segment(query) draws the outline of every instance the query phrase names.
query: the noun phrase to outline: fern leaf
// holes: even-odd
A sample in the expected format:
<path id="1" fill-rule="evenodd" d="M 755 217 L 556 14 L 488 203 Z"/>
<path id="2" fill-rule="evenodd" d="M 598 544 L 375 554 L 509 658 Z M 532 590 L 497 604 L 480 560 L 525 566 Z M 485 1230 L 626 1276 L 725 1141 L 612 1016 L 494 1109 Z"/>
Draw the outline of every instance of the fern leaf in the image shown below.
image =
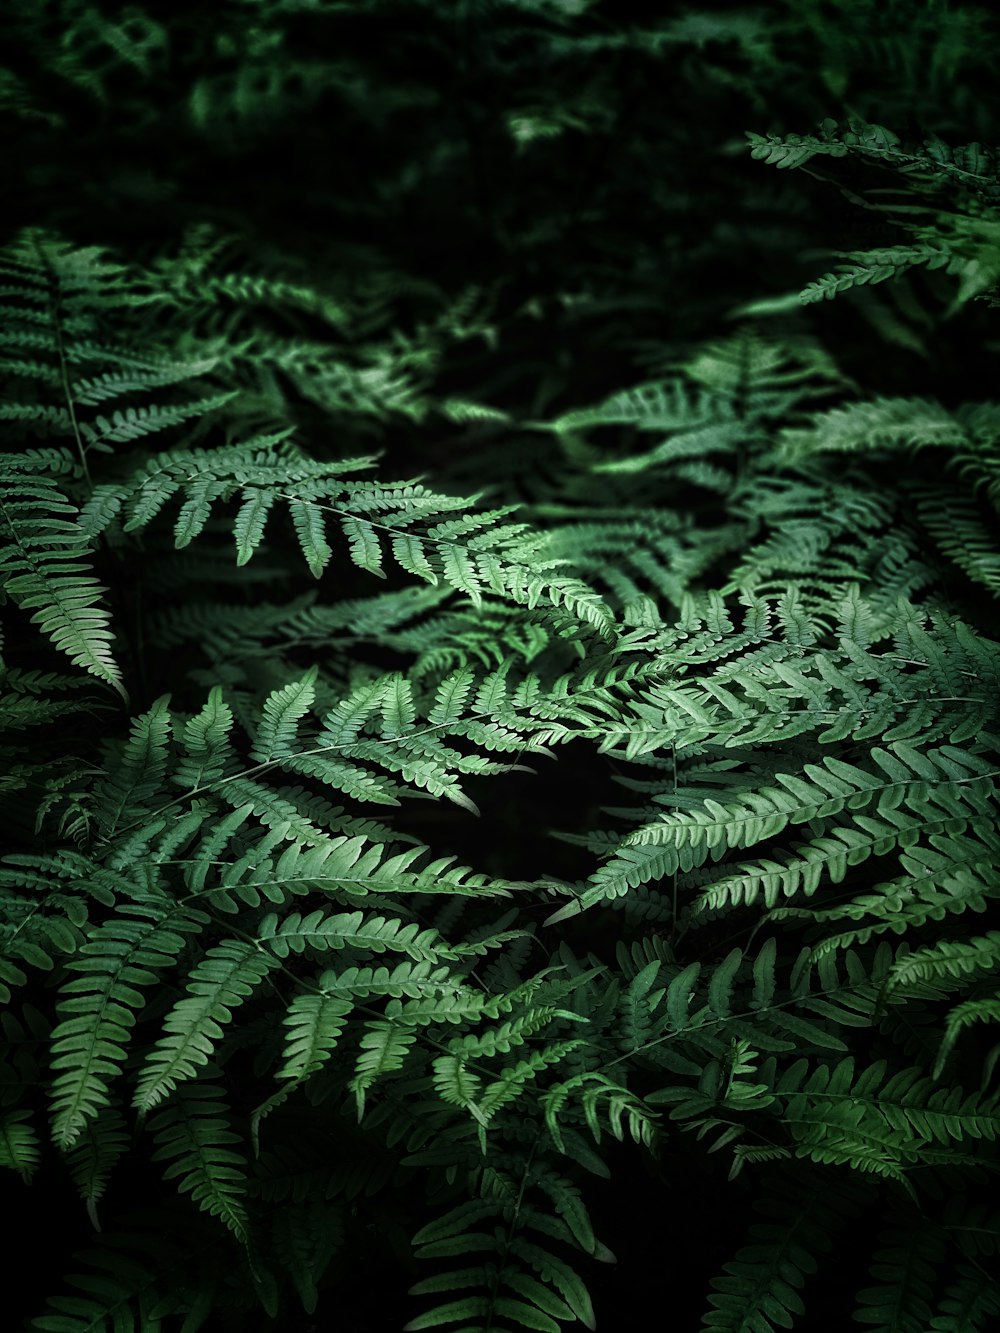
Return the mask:
<path id="1" fill-rule="evenodd" d="M 348 539 L 352 562 L 361 568 L 384 579 L 385 575 L 382 565 L 383 556 L 379 539 L 371 523 L 354 517 L 345 516 L 340 521 L 345 535 Z"/>
<path id="2" fill-rule="evenodd" d="M 237 564 L 240 568 L 248 563 L 261 544 L 268 515 L 276 498 L 276 492 L 262 488 L 256 488 L 245 494 L 245 499 L 235 519 L 233 530 L 237 553 Z"/>
<path id="3" fill-rule="evenodd" d="M 210 692 L 209 697 L 201 712 L 186 723 L 183 735 L 184 754 L 179 763 L 173 781 L 184 790 L 197 791 L 210 787 L 221 779 L 233 757 L 229 737 L 234 721 L 232 711 L 223 699 L 221 688 L 215 687 Z"/>
<path id="4" fill-rule="evenodd" d="M 871 1269 L 871 1276 L 880 1280 L 880 1285 L 862 1289 L 858 1294 L 859 1306 L 854 1315 L 855 1321 L 873 1329 L 877 1333 L 923 1333 L 930 1326 L 932 1287 L 935 1268 L 941 1261 L 944 1245 L 943 1237 L 932 1227 L 911 1216 L 896 1215 L 880 1235 L 880 1246 Z"/>
<path id="5" fill-rule="evenodd" d="M 438 577 L 427 555 L 424 543 L 414 535 L 408 533 L 394 536 L 391 542 L 394 557 L 403 570 L 420 578 L 434 586 L 438 585 Z"/>
<path id="6" fill-rule="evenodd" d="M 31 1123 L 31 1114 L 28 1109 L 9 1111 L 0 1116 L 0 1166 L 17 1171 L 25 1182 L 29 1181 L 39 1165 L 41 1157 L 40 1145 L 36 1131 Z"/>
<path id="7" fill-rule="evenodd" d="M 167 1107 L 151 1119 L 150 1125 L 157 1147 L 151 1160 L 169 1164 L 163 1174 L 165 1179 L 177 1179 L 180 1192 L 190 1194 L 202 1210 L 220 1219 L 244 1246 L 249 1243 L 247 1213 L 242 1199 L 247 1189 L 246 1161 L 232 1148 L 241 1138 L 230 1129 L 230 1116 L 220 1089 L 208 1083 L 197 1082 L 178 1089 Z"/>
<path id="8" fill-rule="evenodd" d="M 467 1068 L 465 1061 L 456 1055 L 444 1055 L 436 1058 L 433 1063 L 435 1090 L 440 1098 L 447 1103 L 466 1109 L 482 1124 L 489 1123 L 475 1102 L 481 1088 L 481 1080 Z"/>
<path id="9" fill-rule="evenodd" d="M 315 578 L 319 578 L 334 554 L 327 541 L 323 512 L 314 502 L 298 499 L 289 500 L 289 509 L 302 551 L 311 572 Z"/>
<path id="10" fill-rule="evenodd" d="M 186 1080 L 193 1078 L 199 1067 L 208 1063 L 216 1045 L 223 1035 L 223 1025 L 230 1021 L 233 1009 L 244 1001 L 276 965 L 256 944 L 231 940 L 212 947 L 192 972 L 187 983 L 188 997 L 177 1002 L 164 1020 L 164 1035 L 151 1050 L 138 1079 L 135 1102 L 140 1111 L 148 1111 Z"/>
<path id="11" fill-rule="evenodd" d="M 163 696 L 142 716 L 133 721 L 129 740 L 122 750 L 120 758 L 98 787 L 97 804 L 100 819 L 108 837 L 113 835 L 126 812 L 135 813 L 149 807 L 161 789 L 167 764 L 170 735 L 170 717 L 168 709 L 168 696 Z"/>
<path id="12" fill-rule="evenodd" d="M 0 532 L 7 546 L 0 553 L 0 582 L 15 604 L 33 612 L 31 620 L 75 664 L 113 687 L 126 699 L 122 677 L 111 651 L 113 635 L 109 613 L 101 602 L 105 589 L 95 580 L 89 565 L 89 543 L 78 522 L 78 510 L 64 498 L 52 477 L 24 477 L 12 466 L 0 478 Z"/>
<path id="13" fill-rule="evenodd" d="M 447 947 L 433 928 L 421 929 L 417 923 L 403 923 L 400 919 L 365 915 L 361 910 L 329 916 L 321 908 L 306 915 L 293 913 L 280 922 L 275 914 L 268 915 L 259 926 L 258 938 L 276 955 L 283 958 L 292 953 L 312 949 L 320 953 L 349 948 L 381 953 L 387 950 L 403 953 L 418 961 L 432 963 L 454 956 L 454 951 Z M 302 872 L 310 878 L 323 879 L 321 868 L 326 866 L 332 848 L 316 848 L 303 857 L 286 855 L 276 873 Z M 391 879 L 398 857 L 380 867 Z M 317 867 L 315 873 L 310 867 L 314 861 Z"/>
<path id="14" fill-rule="evenodd" d="M 367 1091 L 383 1076 L 401 1068 L 416 1038 L 416 1032 L 389 1021 L 373 1021 L 367 1025 L 360 1042 L 361 1049 L 350 1086 L 355 1096 L 358 1120 L 363 1118 Z"/>
<path id="15" fill-rule="evenodd" d="M 129 443 L 136 439 L 179 425 L 193 418 L 204 417 L 222 407 L 236 396 L 236 391 L 225 391 L 212 396 L 182 404 L 130 407 L 113 413 L 110 419 L 98 415 L 92 423 L 84 423 L 81 427 L 84 437 L 91 446 L 97 448 L 114 443 Z"/>
<path id="16" fill-rule="evenodd" d="M 940 1077 L 949 1056 L 964 1028 L 973 1022 L 1000 1022 L 1000 998 L 973 998 L 957 1006 L 950 1011 L 946 1019 L 945 1030 L 933 1068 L 933 1077 Z"/>
<path id="17" fill-rule="evenodd" d="M 858 286 L 876 284 L 893 278 L 915 266 L 924 266 L 932 269 L 949 266 L 954 262 L 952 254 L 945 247 L 926 244 L 901 245 L 879 250 L 846 253 L 842 256 L 844 260 L 833 273 L 829 273 L 807 285 L 800 294 L 800 299 L 804 305 L 831 298 Z"/>
<path id="18" fill-rule="evenodd" d="M 709 984 L 708 993 L 709 1007 L 716 1016 L 722 1018 L 728 1017 L 731 1012 L 732 984 L 743 960 L 742 951 L 734 948 L 719 965 L 714 968 Z"/>
<path id="19" fill-rule="evenodd" d="M 1000 1315 L 1000 1285 L 995 1280 L 985 1281 L 983 1272 L 979 1264 L 961 1263 L 955 1266 L 955 1277 L 939 1302 L 938 1310 L 928 1327 L 928 1333 L 985 1333 Z"/>
<path id="20" fill-rule="evenodd" d="M 59 1008 L 60 1020 L 51 1036 L 53 1134 L 60 1147 L 70 1148 L 108 1105 L 110 1082 L 121 1072 L 138 1008 L 144 1003 L 142 992 L 169 968 L 184 945 L 184 936 L 202 928 L 207 918 L 189 908 L 166 910 L 132 904 L 127 915 L 116 916 L 92 932 L 67 970 L 81 975 L 63 985 Z"/>
<path id="21" fill-rule="evenodd" d="M 301 1081 L 309 1077 L 324 1064 L 337 1046 L 353 1007 L 352 1002 L 322 994 L 305 994 L 295 997 L 289 1007 L 284 1022 L 288 1030 L 284 1052 L 284 1063 L 277 1074 L 278 1079 Z"/>
<path id="22" fill-rule="evenodd" d="M 478 570 L 471 556 L 461 546 L 451 545 L 442 548 L 441 556 L 443 573 L 446 580 L 451 587 L 466 594 L 477 610 L 482 608 L 482 596 Z"/>
<path id="23" fill-rule="evenodd" d="M 695 986 L 701 970 L 701 965 L 694 961 L 674 977 L 668 987 L 666 1001 L 668 1014 L 675 1030 L 683 1030 L 690 1022 L 689 1009 L 693 1002 Z"/>
<path id="24" fill-rule="evenodd" d="M 327 716 L 319 739 L 323 745 L 332 749 L 345 748 L 356 741 L 366 723 L 379 707 L 385 687 L 385 677 L 370 683 L 360 685 L 331 712 Z"/>
<path id="25" fill-rule="evenodd" d="M 436 726 L 448 726 L 458 721 L 464 709 L 475 678 L 471 668 L 461 667 L 450 673 L 443 679 L 438 687 L 434 705 L 428 716 L 429 723 Z"/>
<path id="26" fill-rule="evenodd" d="M 93 1119 L 89 1120 L 67 1156 L 69 1170 L 95 1230 L 101 1230 L 98 1220 L 97 1205 L 103 1196 L 113 1170 L 129 1147 L 130 1136 L 123 1116 L 117 1104 L 110 1104 L 102 1109 Z"/>
<path id="27" fill-rule="evenodd" d="M 515 1235 L 511 1242 L 511 1253 L 532 1267 L 547 1284 L 554 1288 L 579 1321 L 592 1333 L 597 1327 L 593 1306 L 589 1293 L 581 1278 L 565 1261 L 549 1253 L 533 1242 L 520 1235 Z"/>
<path id="28" fill-rule="evenodd" d="M 816 1266 L 816 1256 L 832 1251 L 834 1238 L 849 1216 L 858 1214 L 854 1195 L 848 1190 L 819 1190 L 817 1178 L 807 1175 L 802 1180 L 768 1179 L 754 1209 L 763 1218 L 750 1226 L 751 1243 L 739 1251 L 735 1259 L 724 1266 L 724 1275 L 712 1279 L 711 1311 L 703 1316 L 701 1328 L 732 1333 L 772 1333 L 775 1327 L 788 1328 L 806 1311 L 799 1292 Z"/>
<path id="29" fill-rule="evenodd" d="M 297 737 L 298 723 L 307 714 L 313 703 L 318 669 L 314 667 L 298 680 L 292 682 L 271 694 L 263 705 L 263 715 L 251 755 L 257 762 L 268 763 L 291 752 Z"/>
<path id="30" fill-rule="evenodd" d="M 273 1233 L 275 1250 L 284 1271 L 290 1275 L 306 1314 L 314 1314 L 320 1297 L 317 1286 L 335 1253 L 342 1247 L 345 1228 L 342 1212 L 335 1204 L 325 1202 L 290 1205 L 275 1211 Z"/>
<path id="31" fill-rule="evenodd" d="M 397 674 L 388 678 L 381 700 L 382 724 L 382 736 L 386 739 L 394 739 L 404 735 L 412 729 L 416 718 L 416 714 L 410 682 L 401 675 Z"/>

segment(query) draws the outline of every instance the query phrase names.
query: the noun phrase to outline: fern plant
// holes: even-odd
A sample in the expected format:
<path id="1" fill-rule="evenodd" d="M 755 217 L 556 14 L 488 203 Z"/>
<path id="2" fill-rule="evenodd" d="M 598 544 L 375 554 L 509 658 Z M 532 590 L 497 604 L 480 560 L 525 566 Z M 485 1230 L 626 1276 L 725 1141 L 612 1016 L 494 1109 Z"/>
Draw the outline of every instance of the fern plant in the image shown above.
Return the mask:
<path id="1" fill-rule="evenodd" d="M 976 142 L 953 148 L 936 135 L 918 147 L 904 145 L 895 131 L 856 118 L 843 128 L 830 118 L 822 122 L 820 135 L 763 136 L 748 132 L 753 158 L 783 168 L 798 168 L 818 157 L 842 158 L 852 154 L 867 164 L 897 173 L 902 183 L 894 189 L 874 190 L 860 200 L 867 209 L 888 213 L 894 225 L 911 236 L 913 241 L 869 250 L 842 253 L 836 270 L 806 285 L 799 298 L 806 303 L 828 299 L 859 286 L 882 283 L 916 267 L 959 276 L 958 289 L 950 308 L 954 312 L 973 297 L 990 298 L 1000 277 L 1000 233 L 996 208 L 1000 193 L 993 150 Z M 902 196 L 898 203 L 880 202 L 871 196 L 885 192 Z"/>
<path id="2" fill-rule="evenodd" d="M 24 180 L 1 253 L 0 579 L 6 611 L 0 673 L 5 838 L 0 863 L 0 1147 L 29 1259 L 45 1244 L 51 1287 L 18 1291 L 14 1319 L 39 1333 L 397 1327 L 490 1333 L 618 1326 L 669 1287 L 673 1322 L 718 1333 L 827 1328 L 987 1333 L 1000 1310 L 994 1189 L 1000 1131 L 996 800 L 1000 770 L 996 412 L 976 382 L 996 284 L 993 151 L 945 148 L 989 129 L 941 72 L 978 67 L 989 15 L 944 21 L 920 130 L 915 81 L 937 6 L 896 5 L 899 32 L 866 3 L 834 6 L 844 30 L 819 6 L 613 20 L 587 3 L 361 6 L 255 0 L 207 20 L 59 1 L 56 46 L 35 6 L 13 5 L 0 112 L 19 132 L 10 170 Z M 752 159 L 811 172 L 826 163 L 851 201 L 898 227 L 789 303 L 758 281 L 813 263 L 826 205 L 762 179 Z M 64 148 L 42 142 L 72 118 L 104 164 L 72 200 L 51 186 Z M 891 72 L 886 129 L 878 105 L 838 104 L 876 68 Z M 886 345 L 928 358 L 927 382 L 898 393 Z M 673 85 L 704 110 L 686 128 L 645 95 Z M 843 291 L 869 319 L 862 345 L 823 301 Z M 929 365 L 947 323 L 973 370 Z M 784 108 L 820 129 L 808 137 L 758 118 Z M 822 97 L 803 76 L 820 46 Z M 736 136 L 757 117 L 748 164 Z M 295 218 L 277 198 L 298 178 Z M 243 174 L 241 217 L 226 191 Z"/>

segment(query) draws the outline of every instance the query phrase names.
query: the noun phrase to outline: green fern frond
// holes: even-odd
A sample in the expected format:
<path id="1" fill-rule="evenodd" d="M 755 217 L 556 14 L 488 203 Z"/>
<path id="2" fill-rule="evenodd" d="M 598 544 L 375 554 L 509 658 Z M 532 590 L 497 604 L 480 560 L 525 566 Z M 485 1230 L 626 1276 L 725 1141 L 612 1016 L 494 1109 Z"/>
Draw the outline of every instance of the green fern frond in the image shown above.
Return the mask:
<path id="1" fill-rule="evenodd" d="M 100 1230 L 97 1207 L 106 1190 L 112 1171 L 129 1147 L 130 1137 L 123 1114 L 116 1103 L 110 1103 L 88 1122 L 68 1153 L 68 1165 L 79 1195 L 84 1202 L 95 1230 Z"/>
<path id="2" fill-rule="evenodd" d="M 944 1239 L 937 1229 L 912 1216 L 895 1215 L 880 1235 L 881 1247 L 876 1253 L 870 1276 L 880 1280 L 881 1285 L 862 1289 L 858 1294 L 859 1305 L 854 1317 L 856 1321 L 881 1333 L 898 1330 L 902 1333 L 921 1333 L 930 1326 L 933 1275 L 943 1257 Z"/>
<path id="3" fill-rule="evenodd" d="M 907 986 L 927 982 L 950 989 L 956 980 L 961 986 L 969 976 L 981 971 L 989 974 L 996 971 L 1000 965 L 1000 932 L 992 931 L 985 935 L 964 940 L 942 940 L 932 945 L 909 952 L 897 958 L 886 981 L 889 986 Z"/>
<path id="4" fill-rule="evenodd" d="M 367 1093 L 382 1076 L 401 1069 L 416 1039 L 416 1032 L 391 1021 L 375 1021 L 368 1024 L 360 1040 L 360 1052 L 350 1086 L 355 1097 L 358 1120 L 363 1118 Z"/>
<path id="5" fill-rule="evenodd" d="M 367 916 L 359 911 L 328 916 L 321 908 L 305 916 L 295 912 L 281 921 L 272 913 L 261 922 L 257 939 L 279 958 L 309 950 L 322 954 L 347 948 L 376 953 L 391 951 L 403 953 L 418 961 L 431 962 L 453 957 L 454 953 L 433 928 L 422 928 L 416 923 L 378 916 Z"/>
<path id="6" fill-rule="evenodd" d="M 41 1161 L 41 1147 L 37 1133 L 31 1122 L 31 1112 L 26 1109 L 4 1112 L 0 1118 L 0 1166 L 17 1171 L 25 1182 L 29 1182 Z"/>
<path id="7" fill-rule="evenodd" d="M 985 587 L 995 596 L 1000 594 L 1000 559 L 997 554 L 994 535 L 971 497 L 955 493 L 943 493 L 940 488 L 933 491 L 917 491 L 917 514 L 944 555 L 971 579 Z"/>
<path id="8" fill-rule="evenodd" d="M 177 1002 L 164 1019 L 164 1034 L 152 1049 L 138 1078 L 134 1104 L 144 1113 L 158 1104 L 179 1085 L 194 1077 L 200 1067 L 208 1063 L 234 1008 L 243 1003 L 276 965 L 256 944 L 239 940 L 228 940 L 209 948 L 190 974 L 187 984 L 188 997 Z"/>
<path id="9" fill-rule="evenodd" d="M 939 1301 L 936 1313 L 928 1326 L 929 1333 L 979 1333 L 989 1328 L 990 1322 L 1000 1315 L 1000 1290 L 996 1281 L 992 1279 L 988 1281 L 980 1266 L 967 1263 L 956 1264 L 954 1278 Z"/>
<path id="10" fill-rule="evenodd" d="M 944 1035 L 933 1069 L 934 1077 L 939 1077 L 955 1044 L 963 1029 L 970 1024 L 981 1021 L 990 1022 L 1000 1022 L 1000 998 L 985 998 L 972 998 L 954 1007 L 947 1016 Z"/>
<path id="11" fill-rule="evenodd" d="M 290 1276 L 305 1312 L 309 1314 L 315 1313 L 319 1300 L 318 1284 L 334 1256 L 344 1244 L 345 1220 L 341 1208 L 327 1202 L 290 1205 L 276 1211 L 273 1228 L 274 1247 L 283 1271 Z"/>
<path id="12" fill-rule="evenodd" d="M 243 1200 L 247 1188 L 245 1160 L 232 1148 L 241 1138 L 230 1129 L 231 1116 L 220 1089 L 210 1083 L 198 1082 L 184 1085 L 175 1092 L 167 1106 L 150 1121 L 149 1127 L 157 1146 L 151 1160 L 169 1164 L 163 1172 L 164 1178 L 177 1180 L 180 1192 L 189 1193 L 202 1210 L 215 1217 L 245 1246 L 249 1241 L 247 1214 Z"/>
<path id="13" fill-rule="evenodd" d="M 162 790 L 167 765 L 170 736 L 170 720 L 168 710 L 168 698 L 164 695 L 145 714 L 133 721 L 130 738 L 122 749 L 119 761 L 98 786 L 96 796 L 98 817 L 108 837 L 113 836 L 127 813 L 134 818 L 136 813 L 151 809 L 155 798 Z"/>
<path id="14" fill-rule="evenodd" d="M 31 619 L 73 663 L 114 687 L 125 698 L 122 674 L 111 653 L 113 637 L 110 616 L 101 601 L 105 589 L 95 580 L 90 567 L 90 546 L 77 521 L 78 510 L 66 500 L 54 479 L 21 471 L 16 460 L 9 459 L 0 470 L 0 540 L 5 544 L 0 552 L 0 576 L 3 588 L 17 605 L 33 612 Z"/>
<path id="15" fill-rule="evenodd" d="M 308 712 L 315 696 L 314 685 L 318 670 L 314 668 L 299 681 L 293 682 L 271 695 L 263 706 L 263 714 L 252 757 L 258 761 L 266 763 L 292 751 L 297 735 L 298 723 Z"/>
<path id="16" fill-rule="evenodd" d="M 915 267 L 925 267 L 931 270 L 942 269 L 950 273 L 960 270 L 960 262 L 954 254 L 940 244 L 924 243 L 900 245 L 884 249 L 843 253 L 835 270 L 808 284 L 800 292 L 800 299 L 804 305 L 832 298 L 860 286 L 873 285 L 892 279 Z"/>
<path id="17" fill-rule="evenodd" d="M 221 689 L 217 687 L 212 690 L 201 712 L 186 722 L 181 740 L 184 751 L 172 780 L 184 790 L 198 791 L 215 786 L 233 766 L 235 758 L 229 739 L 234 721 L 232 711 L 224 701 Z"/>
<path id="18" fill-rule="evenodd" d="M 859 1191 L 819 1189 L 817 1176 L 805 1175 L 799 1180 L 782 1177 L 766 1178 L 754 1208 L 760 1219 L 749 1227 L 750 1241 L 711 1283 L 715 1293 L 708 1298 L 713 1308 L 703 1316 L 701 1326 L 704 1330 L 726 1330 L 730 1333 L 772 1333 L 773 1329 L 790 1327 L 806 1310 L 800 1293 L 816 1266 L 816 1256 L 829 1253 L 847 1220 L 858 1215 Z"/>
<path id="19" fill-rule="evenodd" d="M 472 1289 L 472 1293 L 444 1302 L 407 1323 L 407 1330 L 434 1328 L 471 1318 L 474 1327 L 501 1319 L 513 1320 L 513 1327 L 548 1330 L 557 1333 L 564 1323 L 579 1320 L 588 1330 L 596 1327 L 592 1303 L 583 1281 L 567 1262 L 550 1251 L 552 1238 L 598 1250 L 585 1209 L 580 1208 L 569 1182 L 553 1173 L 524 1169 L 521 1186 L 503 1168 L 484 1174 L 481 1198 L 462 1203 L 422 1228 L 414 1238 L 417 1259 L 486 1256 L 485 1262 L 418 1281 L 410 1293 L 417 1295 L 441 1295 Z M 525 1200 L 536 1192 L 548 1197 L 572 1223 L 572 1227 L 560 1216 L 552 1217 Z M 544 1244 L 527 1234 L 533 1231 L 544 1238 Z M 492 1232 L 481 1228 L 493 1221 Z"/>
<path id="20" fill-rule="evenodd" d="M 123 913 L 93 930 L 79 951 L 79 957 L 68 962 L 68 971 L 79 974 L 63 986 L 58 1010 L 61 1020 L 53 1030 L 51 1067 L 55 1073 L 52 1085 L 53 1135 L 62 1148 L 70 1148 L 106 1106 L 111 1081 L 121 1073 L 136 1014 L 145 1001 L 141 989 L 148 987 L 173 966 L 177 953 L 184 948 L 184 937 L 203 928 L 207 918 L 190 908 L 134 903 Z"/>
<path id="21" fill-rule="evenodd" d="M 380 1325 L 403 1275 L 420 1303 L 408 1326 L 500 1333 L 598 1323 L 585 1283 L 592 1262 L 613 1262 L 591 1219 L 645 1202 L 651 1180 L 685 1160 L 661 1238 L 695 1254 L 726 1208 L 742 1245 L 696 1300 L 704 1329 L 768 1333 L 810 1321 L 810 1278 L 825 1292 L 844 1223 L 859 1227 L 836 1279 L 859 1306 L 858 1325 L 910 1333 L 992 1328 L 999 1225 L 989 1192 L 1000 1143 L 997 898 L 1000 658 L 987 596 L 999 587 L 1000 407 L 975 398 L 986 304 L 1000 292 L 1000 182 L 993 148 L 913 142 L 859 117 L 800 136 L 750 135 L 753 159 L 830 177 L 877 225 L 859 242 L 791 179 L 750 171 L 738 226 L 725 210 L 731 132 L 712 121 L 742 97 L 818 117 L 812 83 L 894 122 L 989 130 L 976 82 L 991 29 L 983 15 L 907 15 L 861 0 L 849 34 L 827 5 L 768 15 L 691 15 L 629 27 L 578 0 L 479 5 L 455 38 L 425 4 L 391 7 L 395 33 L 425 56 L 413 78 L 355 51 L 386 8 L 259 0 L 248 23 L 186 24 L 186 46 L 155 19 L 58 1 L 13 6 L 13 75 L 0 70 L 0 109 L 27 137 L 12 151 L 19 209 L 96 241 L 113 221 L 119 254 L 37 228 L 0 247 L 1 580 L 12 607 L 0 649 L 0 780 L 9 850 L 0 869 L 0 1154 L 69 1230 L 124 1208 L 122 1231 L 101 1237 L 35 1326 L 49 1333 L 265 1328 L 328 1316 Z M 117 108 L 103 171 L 56 192 L 40 135 L 79 102 L 82 145 Z M 371 188 L 329 192 L 340 158 L 310 172 L 319 110 L 346 115 Z M 305 207 L 293 248 L 281 242 L 266 172 L 293 140 Z M 650 216 L 668 217 L 681 248 L 658 243 L 607 145 L 636 124 L 624 162 L 649 165 Z M 190 161 L 151 151 L 183 123 L 217 164 L 193 225 Z M 659 70 L 709 111 L 665 135 L 646 96 Z M 460 46 L 460 137 L 423 73 L 450 63 Z M 478 169 L 491 122 L 519 161 L 509 190 Z M 181 1196 L 132 1218 L 144 1155 Z M 219 193 L 231 176 L 247 185 L 254 226 L 230 235 Z M 512 284 L 459 272 L 475 253 L 508 255 Z M 127 679 L 142 703 L 127 722 L 98 687 Z M 851 1270 L 889 1204 L 871 1281 Z M 843 263 L 795 296 L 813 257 L 825 251 Z M 432 223 L 430 247 L 397 234 L 400 218 Z M 448 211 L 471 146 L 476 189 Z M 637 1317 L 601 1285 L 613 1324 Z M 730 295 L 712 289 L 721 245 Z M 317 200 L 336 225 L 317 241 Z M 761 273 L 784 285 L 754 301 Z"/>
<path id="22" fill-rule="evenodd" d="M 52 1313 L 40 1315 L 32 1321 L 32 1328 L 42 1333 L 143 1333 L 150 1323 L 153 1310 L 163 1305 L 163 1296 L 158 1288 L 151 1261 L 146 1264 L 138 1262 L 127 1253 L 110 1247 L 97 1251 L 85 1251 L 77 1257 L 89 1261 L 90 1271 L 70 1275 L 66 1280 L 82 1294 L 51 1296 L 47 1302 Z"/>
<path id="23" fill-rule="evenodd" d="M 351 1001 L 321 993 L 296 995 L 289 1006 L 284 1020 L 288 1031 L 284 1054 L 284 1063 L 276 1076 L 280 1079 L 303 1080 L 311 1076 L 330 1057 L 342 1034 L 353 1006 Z"/>

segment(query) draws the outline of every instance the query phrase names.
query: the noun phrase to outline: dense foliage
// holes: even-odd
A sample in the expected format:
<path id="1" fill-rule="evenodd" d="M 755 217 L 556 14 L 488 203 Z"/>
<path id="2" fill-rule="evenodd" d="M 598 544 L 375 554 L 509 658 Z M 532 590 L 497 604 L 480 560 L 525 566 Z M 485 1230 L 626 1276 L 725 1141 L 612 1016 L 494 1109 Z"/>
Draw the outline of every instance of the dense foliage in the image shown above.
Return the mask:
<path id="1" fill-rule="evenodd" d="M 877 1333 L 976 1333 L 998 1327 L 1000 752 L 1000 406 L 989 401 L 1000 293 L 1000 180 L 989 101 L 976 94 L 1000 48 L 990 12 L 931 0 L 789 0 L 760 10 L 722 3 L 650 17 L 624 0 L 226 0 L 216 5 L 10 0 L 0 83 L 9 202 L 0 239 L 0 586 L 3 590 L 0 1151 L 11 1199 L 6 1302 L 17 1326 L 46 1333 L 450 1329 L 465 1333 L 632 1327 L 655 1305 L 667 1326 L 724 1333 L 862 1326 Z"/>

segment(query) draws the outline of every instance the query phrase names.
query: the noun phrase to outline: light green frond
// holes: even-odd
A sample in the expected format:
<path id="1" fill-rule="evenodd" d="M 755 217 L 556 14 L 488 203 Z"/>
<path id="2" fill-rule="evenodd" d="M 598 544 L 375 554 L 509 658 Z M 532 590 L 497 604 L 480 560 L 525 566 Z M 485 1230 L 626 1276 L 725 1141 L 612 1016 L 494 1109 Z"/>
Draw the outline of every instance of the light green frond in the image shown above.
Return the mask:
<path id="1" fill-rule="evenodd" d="M 137 1013 L 146 1001 L 143 992 L 172 968 L 177 955 L 185 946 L 185 938 L 202 928 L 207 918 L 189 908 L 178 909 L 165 902 L 152 906 L 135 906 L 93 930 L 67 969 L 76 976 L 64 984 L 58 1011 L 61 1017 L 51 1036 L 52 1098 L 52 1126 L 57 1145 L 68 1149 L 108 1106 L 110 1082 L 121 1074 Z"/>
<path id="2" fill-rule="evenodd" d="M 314 667 L 299 680 L 292 682 L 271 694 L 263 705 L 263 714 L 254 747 L 251 753 L 255 760 L 266 763 L 292 752 L 297 739 L 298 723 L 308 714 L 315 697 L 315 685 L 318 669 Z"/>
<path id="3" fill-rule="evenodd" d="M 368 1024 L 360 1040 L 360 1051 L 350 1085 L 355 1097 L 358 1119 L 363 1117 L 367 1093 L 382 1076 L 400 1069 L 416 1039 L 416 1032 L 404 1026 L 386 1021 L 376 1021 Z"/>
<path id="4" fill-rule="evenodd" d="M 353 1007 L 351 1001 L 342 999 L 323 993 L 313 994 L 307 993 L 295 997 L 289 1006 L 284 1021 L 288 1031 L 284 1053 L 284 1062 L 277 1074 L 278 1079 L 301 1081 L 309 1077 L 324 1064 L 337 1046 Z"/>
<path id="5" fill-rule="evenodd" d="M 164 1019 L 164 1034 L 152 1049 L 137 1081 L 135 1104 L 141 1111 L 147 1111 L 162 1101 L 179 1085 L 194 1077 L 200 1067 L 208 1063 L 232 1016 L 232 1011 L 246 1000 L 276 965 L 256 944 L 231 939 L 208 949 L 189 977 L 187 984 L 188 997 L 177 1002 Z"/>

